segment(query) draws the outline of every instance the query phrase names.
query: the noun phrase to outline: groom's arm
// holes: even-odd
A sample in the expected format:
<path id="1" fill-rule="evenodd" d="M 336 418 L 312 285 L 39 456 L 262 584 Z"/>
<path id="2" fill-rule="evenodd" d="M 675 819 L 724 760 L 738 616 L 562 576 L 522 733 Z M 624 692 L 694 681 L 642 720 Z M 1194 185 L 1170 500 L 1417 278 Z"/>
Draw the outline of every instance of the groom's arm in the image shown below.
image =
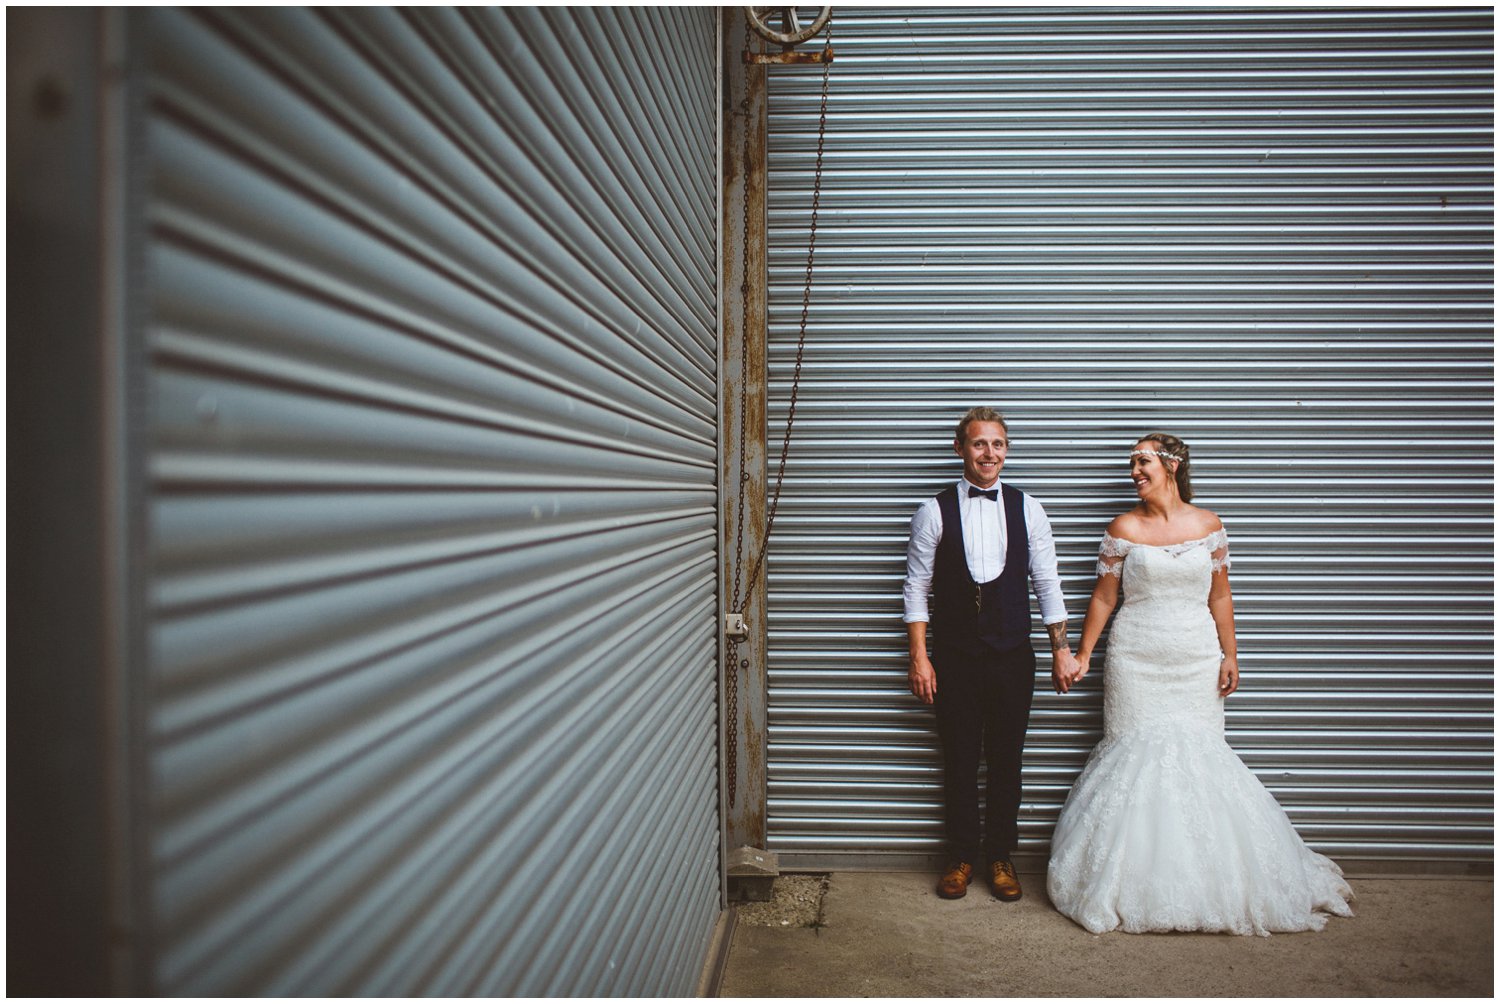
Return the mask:
<path id="1" fill-rule="evenodd" d="M 908 635 L 909 657 L 909 685 L 912 693 L 925 704 L 934 704 L 937 683 L 935 671 L 927 652 L 927 630 L 929 618 L 928 597 L 933 576 L 936 549 L 941 535 L 941 520 L 935 503 L 929 502 L 920 507 L 912 519 L 907 558 L 907 572 L 903 589 L 904 617 Z"/>
<path id="2" fill-rule="evenodd" d="M 909 650 L 909 685 L 912 693 L 924 703 L 929 705 L 934 703 L 937 683 L 935 671 L 927 652 L 926 632 L 927 622 L 907 622 Z"/>
<path id="3" fill-rule="evenodd" d="M 1065 693 L 1080 670 L 1072 654 L 1067 638 L 1067 616 L 1057 565 L 1056 550 L 1049 519 L 1041 505 L 1028 495 L 1026 499 L 1026 510 L 1029 556 L 1029 571 L 1033 590 L 1037 597 L 1052 649 L 1052 679 L 1055 691 Z"/>
<path id="4" fill-rule="evenodd" d="M 1067 640 L 1067 620 L 1062 620 L 1046 625 L 1052 652 L 1069 651 L 1069 644 Z"/>
<path id="5" fill-rule="evenodd" d="M 1052 681 L 1056 693 L 1066 693 L 1074 680 L 1080 673 L 1079 665 L 1069 647 L 1067 639 L 1067 620 L 1047 624 L 1047 629 L 1052 650 Z"/>

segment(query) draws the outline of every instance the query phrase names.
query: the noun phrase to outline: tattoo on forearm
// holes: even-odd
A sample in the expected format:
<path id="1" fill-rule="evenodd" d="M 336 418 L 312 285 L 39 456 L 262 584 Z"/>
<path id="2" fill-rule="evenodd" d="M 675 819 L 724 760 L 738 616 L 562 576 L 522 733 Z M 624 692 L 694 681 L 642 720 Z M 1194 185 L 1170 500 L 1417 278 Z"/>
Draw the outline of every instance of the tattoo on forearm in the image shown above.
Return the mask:
<path id="1" fill-rule="evenodd" d="M 1058 651 L 1067 647 L 1067 621 L 1062 621 L 1046 625 L 1050 640 L 1052 651 Z"/>

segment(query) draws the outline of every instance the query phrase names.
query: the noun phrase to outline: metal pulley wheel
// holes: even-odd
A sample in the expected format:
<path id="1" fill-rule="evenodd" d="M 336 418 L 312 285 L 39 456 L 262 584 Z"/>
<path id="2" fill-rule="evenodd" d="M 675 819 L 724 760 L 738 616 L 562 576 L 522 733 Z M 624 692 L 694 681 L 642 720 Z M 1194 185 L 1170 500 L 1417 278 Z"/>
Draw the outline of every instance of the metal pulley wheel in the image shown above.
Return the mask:
<path id="1" fill-rule="evenodd" d="M 832 7 L 748 7 L 744 8 L 749 25 L 765 39 L 786 46 L 792 46 L 811 39 L 821 32 L 832 15 Z M 781 31 L 772 26 L 779 20 Z"/>

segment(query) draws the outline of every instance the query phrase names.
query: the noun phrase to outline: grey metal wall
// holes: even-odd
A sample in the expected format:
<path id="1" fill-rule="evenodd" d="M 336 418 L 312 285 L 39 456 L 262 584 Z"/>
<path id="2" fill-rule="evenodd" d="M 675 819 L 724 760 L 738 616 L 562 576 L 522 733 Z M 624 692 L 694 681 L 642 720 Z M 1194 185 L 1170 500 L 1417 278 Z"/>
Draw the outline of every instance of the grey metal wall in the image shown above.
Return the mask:
<path id="1" fill-rule="evenodd" d="M 785 865 L 894 867 L 940 852 L 939 760 L 931 715 L 907 695 L 900 590 L 908 520 L 917 505 L 960 471 L 950 449 L 952 421 L 970 404 L 993 403 L 1008 413 L 1013 443 L 1004 477 L 1043 499 L 1054 521 L 1075 639 L 1090 589 L 1096 544 L 1107 520 L 1133 503 L 1124 457 L 1134 438 L 1154 428 L 1178 433 L 1193 446 L 1199 502 L 1223 516 L 1231 535 L 1243 688 L 1228 703 L 1229 739 L 1314 846 L 1357 869 L 1491 868 L 1493 831 L 1492 12 L 1484 8 L 1041 8 L 836 10 L 834 63 L 811 320 L 788 477 L 769 560 L 770 834 Z M 817 112 L 817 69 L 775 69 L 770 85 L 771 440 L 786 418 L 806 247 Z M 1099 672 L 1069 697 L 1054 696 L 1041 672 L 1025 767 L 1022 852 L 1043 856 L 1062 800 L 1101 730 Z"/>
<path id="2" fill-rule="evenodd" d="M 164 994 L 496 995 L 687 994 L 694 988 L 720 906 L 716 681 L 716 12 L 705 9 L 151 10 L 132 21 L 140 94 L 138 285 L 139 588 L 145 596 L 136 694 L 138 917 L 147 989 Z"/>

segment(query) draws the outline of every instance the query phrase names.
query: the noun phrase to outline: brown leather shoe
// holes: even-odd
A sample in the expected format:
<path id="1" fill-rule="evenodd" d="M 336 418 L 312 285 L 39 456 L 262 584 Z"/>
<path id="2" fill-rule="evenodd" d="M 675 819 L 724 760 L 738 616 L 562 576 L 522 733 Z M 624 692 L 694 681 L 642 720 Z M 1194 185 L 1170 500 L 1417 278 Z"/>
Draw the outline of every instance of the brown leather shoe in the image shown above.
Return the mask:
<path id="1" fill-rule="evenodd" d="M 1014 901 L 1022 898 L 1022 889 L 1015 872 L 1013 865 L 1008 861 L 996 861 L 991 864 L 992 876 L 990 884 L 993 894 L 998 898 L 1004 901 Z"/>
<path id="2" fill-rule="evenodd" d="M 973 873 L 973 866 L 965 862 L 957 862 L 949 865 L 939 881 L 937 888 L 937 894 L 941 897 L 947 899 L 955 899 L 964 897 Z"/>

